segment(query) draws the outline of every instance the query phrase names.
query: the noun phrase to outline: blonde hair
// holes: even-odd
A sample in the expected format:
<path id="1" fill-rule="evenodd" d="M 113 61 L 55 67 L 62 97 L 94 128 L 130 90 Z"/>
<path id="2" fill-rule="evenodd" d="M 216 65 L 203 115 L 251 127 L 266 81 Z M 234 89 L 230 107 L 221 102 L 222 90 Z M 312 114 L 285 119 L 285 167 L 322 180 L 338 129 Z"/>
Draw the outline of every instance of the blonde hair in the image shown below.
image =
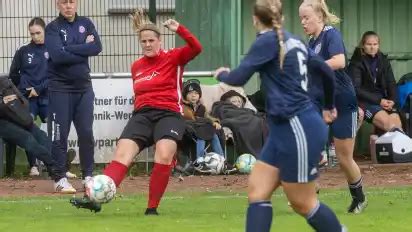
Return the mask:
<path id="1" fill-rule="evenodd" d="M 156 25 L 150 21 L 149 17 L 147 15 L 143 10 L 143 9 L 138 8 L 140 9 L 136 9 L 133 14 L 129 15 L 132 20 L 134 30 L 138 33 L 139 37 L 140 35 L 140 33 L 145 30 L 149 30 L 155 32 L 158 37 L 161 35 L 160 31 Z"/>
<path id="2" fill-rule="evenodd" d="M 320 13 L 322 14 L 323 18 L 323 22 L 326 24 L 332 25 L 339 24 L 341 21 L 341 19 L 337 16 L 331 12 L 330 12 L 325 0 L 304 0 L 302 4 L 309 6 L 313 8 L 315 12 Z"/>
<path id="3" fill-rule="evenodd" d="M 282 29 L 283 23 L 282 5 L 280 0 L 257 0 L 254 6 L 254 15 L 259 19 L 261 23 L 268 27 L 274 28 L 278 36 L 279 45 L 280 49 L 279 54 L 280 68 L 282 69 L 284 61 L 285 55 L 284 37 Z"/>

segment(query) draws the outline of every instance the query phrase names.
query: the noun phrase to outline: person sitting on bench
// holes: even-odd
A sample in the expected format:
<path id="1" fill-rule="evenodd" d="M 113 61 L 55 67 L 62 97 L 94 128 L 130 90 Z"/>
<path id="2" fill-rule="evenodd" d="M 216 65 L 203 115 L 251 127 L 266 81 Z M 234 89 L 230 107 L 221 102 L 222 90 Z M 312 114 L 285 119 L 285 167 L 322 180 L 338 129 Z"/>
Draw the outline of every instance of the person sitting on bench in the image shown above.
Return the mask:
<path id="1" fill-rule="evenodd" d="M 380 42 L 378 34 L 372 31 L 369 31 L 364 33 L 358 47 L 354 52 L 348 69 L 349 73 L 352 78 L 356 91 L 358 102 L 360 107 L 364 112 L 366 121 L 373 124 L 377 128 L 386 132 L 391 130 L 394 128 L 402 128 L 401 120 L 398 112 L 396 108 L 396 98 L 397 100 L 396 84 L 391 65 L 386 55 L 383 54 L 379 49 L 379 42 Z"/>
<path id="2" fill-rule="evenodd" d="M 51 156 L 50 150 L 51 146 L 51 142 L 44 131 L 43 131 L 34 123 L 29 111 L 28 101 L 24 98 L 20 92 L 8 78 L 4 77 L 0 77 L 0 138 L 6 141 L 17 145 L 34 155 L 39 160 L 43 161 L 51 178 L 56 182 L 65 177 L 65 173 L 59 173 L 56 171 L 55 164 Z"/>

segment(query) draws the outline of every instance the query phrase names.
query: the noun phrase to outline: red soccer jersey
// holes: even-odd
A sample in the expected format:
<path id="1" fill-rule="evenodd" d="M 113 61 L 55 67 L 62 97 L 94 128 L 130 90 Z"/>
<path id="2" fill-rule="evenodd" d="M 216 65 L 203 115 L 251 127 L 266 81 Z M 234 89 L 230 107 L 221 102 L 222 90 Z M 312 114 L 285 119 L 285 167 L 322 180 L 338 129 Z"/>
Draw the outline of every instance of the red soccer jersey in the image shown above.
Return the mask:
<path id="1" fill-rule="evenodd" d="M 132 64 L 131 71 L 133 82 L 133 86 L 135 97 L 134 107 L 137 111 L 143 107 L 150 107 L 169 110 L 182 113 L 183 112 L 182 103 L 182 96 L 181 92 L 182 88 L 182 79 L 184 67 L 188 62 L 201 52 L 202 48 L 200 43 L 195 36 L 190 33 L 184 26 L 180 25 L 179 26 L 176 32 L 181 38 L 185 40 L 187 44 L 182 47 L 172 49 L 167 51 L 161 50 L 156 57 L 143 57 L 139 59 Z"/>

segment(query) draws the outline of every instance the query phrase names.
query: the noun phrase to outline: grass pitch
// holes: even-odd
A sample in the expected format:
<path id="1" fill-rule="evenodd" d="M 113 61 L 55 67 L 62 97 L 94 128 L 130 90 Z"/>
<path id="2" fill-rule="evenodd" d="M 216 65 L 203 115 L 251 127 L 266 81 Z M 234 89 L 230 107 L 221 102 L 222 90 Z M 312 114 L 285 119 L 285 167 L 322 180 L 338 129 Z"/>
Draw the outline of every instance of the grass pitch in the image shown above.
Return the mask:
<path id="1" fill-rule="evenodd" d="M 144 231 L 169 232 L 183 232 L 187 231 L 204 232 L 221 232 L 244 231 L 245 213 L 247 205 L 246 193 L 209 192 L 205 193 L 183 193 L 171 193 L 166 195 L 159 210 L 160 216 L 152 216 L 148 217 L 143 215 L 146 205 L 146 195 L 130 195 L 119 198 L 110 203 L 103 206 L 103 211 L 97 214 L 81 209 L 77 209 L 68 204 L 70 196 L 23 198 L 0 198 L 0 231 L 42 232 L 46 231 L 71 232 L 93 231 L 100 232 Z M 367 189 L 369 205 L 365 212 L 360 215 L 348 215 L 345 210 L 351 201 L 347 190 L 323 190 L 320 195 L 321 200 L 329 205 L 337 214 L 342 223 L 348 227 L 349 231 L 392 232 L 412 232 L 412 188 L 383 188 Z M 299 232 L 312 231 L 304 219 L 294 214 L 287 204 L 285 197 L 280 191 L 273 196 L 274 216 L 272 231 L 293 232 Z"/>

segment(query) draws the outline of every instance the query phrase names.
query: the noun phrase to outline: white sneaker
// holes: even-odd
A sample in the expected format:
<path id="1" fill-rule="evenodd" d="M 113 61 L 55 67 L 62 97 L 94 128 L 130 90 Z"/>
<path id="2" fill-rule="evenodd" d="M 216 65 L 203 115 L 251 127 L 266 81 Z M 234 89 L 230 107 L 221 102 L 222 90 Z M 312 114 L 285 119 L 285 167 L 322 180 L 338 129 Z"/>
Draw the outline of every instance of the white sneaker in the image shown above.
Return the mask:
<path id="1" fill-rule="evenodd" d="M 328 155 L 326 151 L 327 150 L 323 150 L 321 153 L 321 159 L 318 165 L 320 167 L 328 166 Z"/>
<path id="2" fill-rule="evenodd" d="M 70 184 L 67 178 L 61 178 L 59 181 L 54 183 L 54 188 L 55 192 L 61 193 L 68 194 L 76 193 L 76 189 Z"/>
<path id="3" fill-rule="evenodd" d="M 39 167 L 34 166 L 32 167 L 31 168 L 29 174 L 29 176 L 33 176 L 31 177 L 35 176 L 39 176 L 40 174 L 38 168 Z"/>
<path id="4" fill-rule="evenodd" d="M 78 178 L 77 177 L 77 175 L 68 171 L 66 173 L 66 177 L 70 179 Z"/>

